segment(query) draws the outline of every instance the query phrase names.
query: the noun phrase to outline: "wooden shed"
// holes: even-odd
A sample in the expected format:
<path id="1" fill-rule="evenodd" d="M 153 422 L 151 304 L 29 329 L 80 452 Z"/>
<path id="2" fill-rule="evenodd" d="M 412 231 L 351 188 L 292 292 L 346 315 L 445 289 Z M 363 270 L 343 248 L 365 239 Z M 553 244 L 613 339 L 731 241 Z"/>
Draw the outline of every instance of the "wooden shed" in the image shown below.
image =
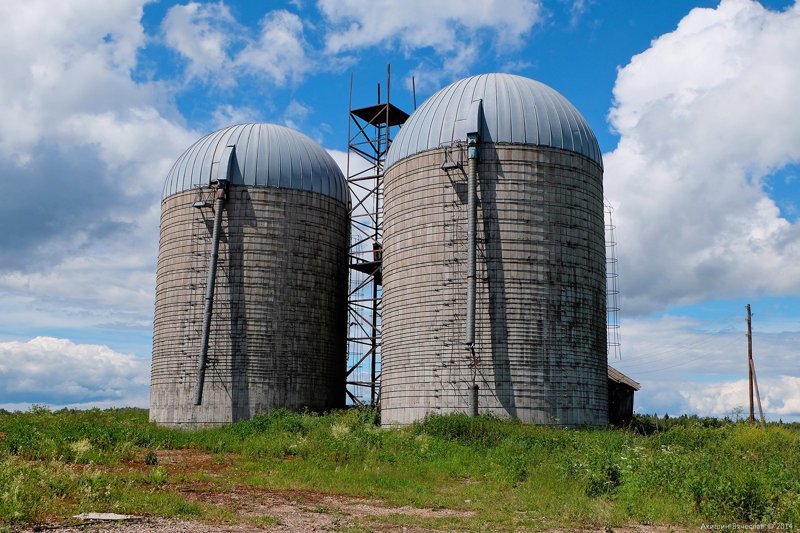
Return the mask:
<path id="1" fill-rule="evenodd" d="M 634 393 L 640 389 L 640 384 L 624 374 L 608 365 L 608 419 L 610 424 L 617 426 L 624 426 L 630 423 L 633 415 Z"/>

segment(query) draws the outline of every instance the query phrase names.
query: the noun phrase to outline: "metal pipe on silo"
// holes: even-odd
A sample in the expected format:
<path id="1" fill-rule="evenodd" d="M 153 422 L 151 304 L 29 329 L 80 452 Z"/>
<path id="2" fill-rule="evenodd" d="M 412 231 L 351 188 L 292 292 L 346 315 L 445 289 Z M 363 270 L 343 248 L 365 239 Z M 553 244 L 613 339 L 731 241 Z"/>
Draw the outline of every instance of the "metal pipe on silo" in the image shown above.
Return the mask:
<path id="1" fill-rule="evenodd" d="M 467 299 L 465 344 L 471 347 L 475 344 L 476 279 L 477 220 L 477 191 L 478 169 L 478 133 L 468 133 L 468 183 L 467 192 L 468 196 L 467 209 L 468 234 L 467 239 Z"/>
<path id="2" fill-rule="evenodd" d="M 469 416 L 473 417 L 477 417 L 479 413 L 479 386 L 474 383 L 470 386 L 469 407 Z"/>
<path id="3" fill-rule="evenodd" d="M 201 340 L 201 347 L 194 393 L 194 405 L 201 406 L 207 359 L 211 321 L 215 288 L 219 246 L 221 232 L 222 214 L 227 194 L 227 181 L 219 180 L 216 192 L 216 197 L 214 206 L 215 214 L 212 236 L 211 250 L 204 307 Z"/>

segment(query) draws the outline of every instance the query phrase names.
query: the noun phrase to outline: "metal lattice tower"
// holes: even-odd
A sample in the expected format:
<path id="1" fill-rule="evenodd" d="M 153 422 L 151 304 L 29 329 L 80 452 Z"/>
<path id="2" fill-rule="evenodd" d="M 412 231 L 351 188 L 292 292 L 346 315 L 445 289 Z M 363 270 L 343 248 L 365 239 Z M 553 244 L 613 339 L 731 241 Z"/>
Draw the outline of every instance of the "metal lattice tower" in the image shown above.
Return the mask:
<path id="1" fill-rule="evenodd" d="M 383 194 L 383 176 L 385 159 L 393 137 L 410 115 L 390 103 L 390 68 L 387 68 L 386 99 L 382 101 L 380 83 L 377 89 L 377 104 L 365 107 L 352 108 L 353 79 L 351 74 L 348 135 L 347 177 L 352 198 L 351 214 L 352 232 L 349 254 L 350 280 L 348 295 L 348 340 L 347 397 L 354 404 L 377 403 L 379 399 L 382 296 Z"/>

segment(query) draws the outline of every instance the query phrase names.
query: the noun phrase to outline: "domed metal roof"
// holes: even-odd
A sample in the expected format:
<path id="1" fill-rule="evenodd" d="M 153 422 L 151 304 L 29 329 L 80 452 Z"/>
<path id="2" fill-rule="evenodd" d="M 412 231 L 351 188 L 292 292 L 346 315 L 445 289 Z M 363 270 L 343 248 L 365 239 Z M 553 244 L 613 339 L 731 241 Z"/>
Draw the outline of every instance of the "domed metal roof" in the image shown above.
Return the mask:
<path id="1" fill-rule="evenodd" d="M 483 116 L 479 124 L 481 141 L 488 142 L 547 146 L 572 151 L 585 155 L 602 166 L 602 157 L 596 137 L 578 110 L 559 93 L 546 85 L 531 79 L 515 75 L 494 73 L 474 76 L 457 81 L 433 94 L 411 116 L 394 139 L 387 155 L 386 168 L 405 158 L 427 150 L 449 145 L 456 140 L 466 140 L 467 125 L 477 119 L 468 115 L 479 107 L 472 102 L 482 101 Z"/>
<path id="2" fill-rule="evenodd" d="M 229 178 L 231 184 L 248 186 L 298 189 L 321 193 L 347 204 L 349 200 L 349 193 L 346 181 L 336 162 L 320 145 L 301 133 L 282 126 L 271 124 L 244 124 L 221 129 L 200 139 L 180 156 L 168 174 L 163 187 L 162 199 L 199 186 L 208 186 L 216 177 L 219 164 L 226 164 L 229 155 L 231 164 Z"/>

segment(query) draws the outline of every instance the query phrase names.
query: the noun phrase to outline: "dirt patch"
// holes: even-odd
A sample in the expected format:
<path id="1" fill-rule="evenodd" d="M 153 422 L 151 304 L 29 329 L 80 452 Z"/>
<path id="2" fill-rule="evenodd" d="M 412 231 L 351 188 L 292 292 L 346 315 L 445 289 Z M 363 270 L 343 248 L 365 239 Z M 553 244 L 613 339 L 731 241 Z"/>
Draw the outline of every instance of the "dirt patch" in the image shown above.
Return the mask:
<path id="1" fill-rule="evenodd" d="M 380 501 L 304 490 L 282 490 L 236 485 L 223 482 L 233 462 L 231 454 L 214 454 L 193 449 L 155 451 L 158 465 L 163 468 L 173 477 L 190 477 L 202 472 L 204 476 L 199 480 L 171 483 L 168 488 L 178 491 L 186 500 L 224 509 L 226 516 L 234 516 L 237 523 L 212 523 L 154 517 L 143 517 L 131 520 L 109 522 L 73 520 L 65 524 L 44 524 L 27 531 L 100 532 L 111 531 L 129 533 L 156 531 L 170 533 L 174 532 L 203 533 L 210 532 L 274 531 L 287 532 L 326 531 L 397 531 L 416 533 L 433 530 L 416 525 L 401 525 L 419 519 L 439 519 L 439 524 L 447 524 L 449 519 L 468 518 L 476 516 L 474 511 L 446 509 L 420 508 L 409 506 L 392 506 Z M 654 533 L 681 532 L 685 530 L 661 526 L 634 526 L 614 528 L 617 533 Z M 154 466 L 146 465 L 142 457 L 105 469 L 112 472 L 137 471 L 149 471 Z M 586 528 L 583 532 L 604 532 L 609 530 Z M 76 469 L 88 469 L 92 465 L 74 465 Z M 566 533 L 568 530 L 555 530 L 550 533 Z"/>
<path id="2" fill-rule="evenodd" d="M 563 529 L 551 530 L 547 533 L 597 533 L 601 532 L 626 533 L 686 533 L 689 531 L 694 531 L 694 529 L 687 529 L 682 527 L 678 527 L 658 525 L 631 525 L 611 528 L 583 529 L 573 529 L 565 530 Z"/>
<path id="3" fill-rule="evenodd" d="M 215 476 L 227 470 L 233 462 L 232 454 L 228 454 L 220 453 L 214 454 L 194 449 L 177 449 L 175 450 L 161 450 L 156 452 L 156 456 L 159 466 L 163 467 L 171 474 L 179 472 L 197 472 L 201 471 L 211 476 Z"/>
<path id="4" fill-rule="evenodd" d="M 445 509 L 418 508 L 410 506 L 393 507 L 379 501 L 301 490 L 273 490 L 250 487 L 239 487 L 232 491 L 215 490 L 211 487 L 194 484 L 179 488 L 186 498 L 209 505 L 217 505 L 233 512 L 251 523 L 255 523 L 273 520 L 274 524 L 261 523 L 266 529 L 278 531 L 308 531 L 335 530 L 352 525 L 361 517 L 385 517 L 391 515 L 403 515 L 411 517 L 432 518 L 465 517 L 474 516 L 474 512 Z M 379 530 L 404 529 L 400 527 L 387 524 L 378 526 Z M 422 531 L 424 530 L 406 527 L 405 531 Z"/>
<path id="5" fill-rule="evenodd" d="M 158 518 L 144 518 L 119 522 L 112 522 L 88 521 L 79 525 L 42 525 L 32 529 L 24 530 L 25 533 L 32 532 L 53 531 L 69 533 L 90 532 L 105 532 L 140 533 L 156 531 L 167 533 L 185 532 L 190 533 L 233 532 L 254 531 L 253 525 L 247 524 L 206 524 L 201 522 Z"/>
<path id="6" fill-rule="evenodd" d="M 254 531 L 296 532 L 317 531 L 346 531 L 352 527 L 351 523 L 344 521 L 327 523 L 319 522 L 315 525 L 308 522 L 299 522 L 268 525 L 251 522 L 236 524 L 209 524 L 193 521 L 158 518 L 149 518 L 133 521 L 109 523 L 89 523 L 78 526 L 44 526 L 40 529 L 26 531 L 39 531 L 55 529 L 64 533 L 95 532 L 143 533 L 154 531 L 166 533 L 206 533 L 221 532 L 228 533 Z M 686 533 L 687 529 L 662 526 L 639 525 L 614 528 L 613 533 Z M 419 533 L 434 531 L 416 526 L 407 526 L 384 524 L 378 525 L 372 524 L 367 528 L 355 530 L 361 530 L 386 532 L 395 531 L 406 533 Z M 590 529 L 552 530 L 548 533 L 606 533 L 612 530 L 604 528 Z"/>
<path id="7" fill-rule="evenodd" d="M 29 531 L 56 530 L 66 532 L 93 531 L 116 531 L 128 533 L 151 531 L 178 532 L 233 532 L 258 530 L 288 532 L 357 530 L 396 531 L 415 533 L 431 530 L 411 525 L 405 526 L 382 521 L 382 517 L 393 515 L 424 518 L 473 517 L 475 512 L 444 509 L 418 508 L 410 506 L 393 507 L 379 501 L 303 490 L 275 490 L 239 486 L 233 489 L 229 486 L 212 482 L 195 482 L 173 487 L 188 500 L 211 506 L 217 506 L 238 517 L 240 524 L 209 524 L 193 521 L 147 517 L 115 522 L 89 521 L 81 523 L 42 525 Z"/>

